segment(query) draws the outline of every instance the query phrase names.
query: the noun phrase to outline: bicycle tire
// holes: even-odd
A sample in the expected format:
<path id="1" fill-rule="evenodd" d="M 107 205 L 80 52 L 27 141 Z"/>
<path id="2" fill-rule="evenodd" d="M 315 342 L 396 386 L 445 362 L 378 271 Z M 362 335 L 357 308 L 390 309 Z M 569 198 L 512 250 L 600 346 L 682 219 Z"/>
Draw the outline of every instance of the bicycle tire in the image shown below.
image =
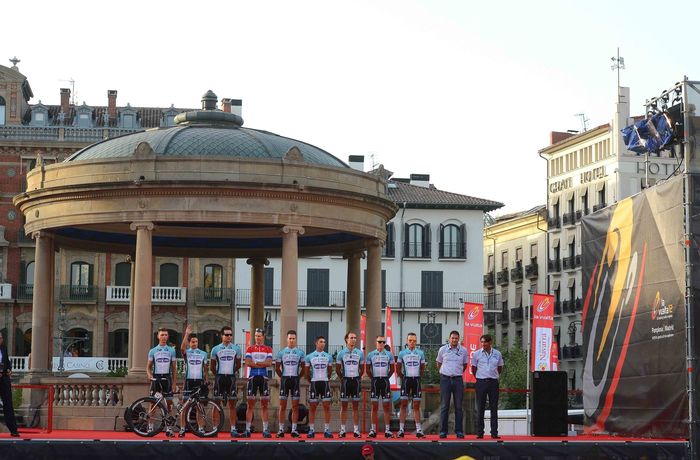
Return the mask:
<path id="1" fill-rule="evenodd" d="M 134 433 L 143 437 L 152 437 L 163 431 L 166 425 L 166 419 L 168 415 L 167 410 L 159 400 L 153 397 L 143 397 L 136 400 L 127 408 L 126 415 L 126 422 Z"/>
<path id="2" fill-rule="evenodd" d="M 193 402 L 187 411 L 186 418 L 186 423 L 190 431 L 199 437 L 215 437 L 222 428 L 224 423 L 224 414 L 220 405 L 214 401 L 208 400 L 199 400 Z M 199 423 L 203 423 L 201 428 Z"/>

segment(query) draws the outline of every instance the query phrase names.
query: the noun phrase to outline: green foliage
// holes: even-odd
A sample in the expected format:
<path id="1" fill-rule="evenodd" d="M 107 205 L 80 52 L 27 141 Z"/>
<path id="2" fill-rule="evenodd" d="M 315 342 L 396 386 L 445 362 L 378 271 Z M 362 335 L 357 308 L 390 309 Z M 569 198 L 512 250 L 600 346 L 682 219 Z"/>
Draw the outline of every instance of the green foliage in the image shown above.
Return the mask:
<path id="1" fill-rule="evenodd" d="M 439 350 L 439 346 L 432 347 L 424 346 L 421 348 L 425 355 L 426 363 L 424 374 L 421 379 L 422 383 L 427 384 L 440 384 L 440 377 L 439 372 L 437 368 L 436 362 L 437 354 Z"/>
<path id="2" fill-rule="evenodd" d="M 18 408 L 21 406 L 22 402 L 22 389 L 18 388 L 14 388 L 12 392 L 12 403 L 14 408 Z"/>
<path id="3" fill-rule="evenodd" d="M 515 346 L 502 352 L 504 361 L 504 370 L 500 377 L 500 387 L 511 389 L 525 389 L 527 385 L 527 354 L 520 346 Z M 500 399 L 502 409 L 524 409 L 526 401 L 526 393 L 502 393 Z"/>
<path id="4" fill-rule="evenodd" d="M 111 371 L 106 375 L 109 377 L 126 377 L 128 373 L 128 369 L 126 366 L 122 366 L 115 369 Z"/>

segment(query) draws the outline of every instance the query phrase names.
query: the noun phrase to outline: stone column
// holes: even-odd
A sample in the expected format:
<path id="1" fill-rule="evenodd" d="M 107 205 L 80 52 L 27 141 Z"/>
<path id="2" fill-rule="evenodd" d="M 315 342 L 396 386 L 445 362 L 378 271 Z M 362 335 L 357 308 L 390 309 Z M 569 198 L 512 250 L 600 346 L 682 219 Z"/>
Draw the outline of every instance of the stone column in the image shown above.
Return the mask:
<path id="1" fill-rule="evenodd" d="M 303 227 L 295 226 L 285 226 L 282 228 L 283 236 L 282 259 L 281 311 L 280 320 L 280 347 L 286 346 L 286 331 L 292 329 L 297 330 L 298 312 L 298 235 L 303 235 L 304 231 Z"/>
<path id="2" fill-rule="evenodd" d="M 53 310 L 54 276 L 55 272 L 54 265 L 54 243 L 53 236 L 44 230 L 33 234 L 35 242 L 35 275 L 33 283 L 32 332 L 31 355 L 31 363 L 30 372 L 35 373 L 47 373 L 52 370 L 51 360 L 52 338 L 54 334 L 53 327 Z"/>
<path id="3" fill-rule="evenodd" d="M 366 311 L 366 353 L 375 348 L 375 338 L 381 331 L 382 316 L 381 293 L 381 241 L 376 239 L 368 242 L 367 259 L 366 299 L 367 304 L 365 305 Z"/>
<path id="4" fill-rule="evenodd" d="M 251 281 L 250 304 L 250 320 L 251 342 L 254 337 L 254 332 L 256 328 L 264 328 L 264 294 L 265 290 L 264 281 L 264 266 L 269 265 L 269 260 L 263 257 L 249 258 L 247 262 L 251 267 Z"/>
<path id="5" fill-rule="evenodd" d="M 133 355 L 130 363 L 129 374 L 134 375 L 145 374 L 147 365 L 147 355 L 152 343 L 151 337 L 152 333 L 151 301 L 152 297 L 153 273 L 152 266 L 153 262 L 152 247 L 152 234 L 154 226 L 152 222 L 133 222 L 130 227 L 132 231 L 136 231 L 136 245 L 134 279 L 135 283 L 132 287 L 133 305 L 133 331 L 133 344 L 132 349 Z"/>
<path id="6" fill-rule="evenodd" d="M 361 287 L 361 267 L 360 260 L 364 254 L 360 251 L 349 253 L 344 256 L 347 260 L 347 283 L 346 290 L 347 294 L 346 303 L 346 332 L 353 332 L 360 336 L 360 331 L 361 301 L 360 295 Z"/>
<path id="7" fill-rule="evenodd" d="M 134 315 L 134 296 L 135 274 L 135 262 L 134 264 L 135 256 L 133 255 L 129 255 L 126 260 L 130 265 L 130 283 L 129 298 L 128 321 L 128 359 L 127 364 L 130 369 L 133 361 L 133 347 L 134 335 L 133 331 Z"/>

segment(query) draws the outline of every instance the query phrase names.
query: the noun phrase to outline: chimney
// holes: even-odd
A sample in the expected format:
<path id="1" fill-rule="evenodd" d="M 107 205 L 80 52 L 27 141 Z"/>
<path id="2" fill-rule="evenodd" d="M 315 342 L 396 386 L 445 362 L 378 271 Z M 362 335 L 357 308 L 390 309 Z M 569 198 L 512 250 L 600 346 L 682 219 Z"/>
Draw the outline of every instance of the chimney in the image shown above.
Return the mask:
<path id="1" fill-rule="evenodd" d="M 223 112 L 230 113 L 231 111 L 231 99 L 229 98 L 222 98 L 221 103 L 221 109 Z"/>
<path id="2" fill-rule="evenodd" d="M 550 132 L 550 145 L 552 145 L 564 140 L 570 137 L 575 135 L 575 133 L 565 132 L 559 132 L 554 131 Z"/>
<path id="3" fill-rule="evenodd" d="M 242 117 L 242 99 L 231 99 L 231 112 L 240 117 Z"/>
<path id="4" fill-rule="evenodd" d="M 108 111 L 109 117 L 114 120 L 117 116 L 116 102 L 117 96 L 117 90 L 108 90 L 107 94 L 108 98 Z"/>
<path id="5" fill-rule="evenodd" d="M 70 108 L 70 102 L 71 90 L 68 88 L 61 88 L 60 90 L 61 106 L 61 111 L 67 116 L 68 116 Z"/>
<path id="6" fill-rule="evenodd" d="M 430 174 L 411 174 L 410 177 L 410 184 L 416 186 L 427 188 L 429 188 L 430 184 L 429 182 L 430 178 Z"/>
<path id="7" fill-rule="evenodd" d="M 353 169 L 362 172 L 364 172 L 364 156 L 362 155 L 350 155 L 349 158 L 348 163 L 349 161 L 349 166 Z"/>

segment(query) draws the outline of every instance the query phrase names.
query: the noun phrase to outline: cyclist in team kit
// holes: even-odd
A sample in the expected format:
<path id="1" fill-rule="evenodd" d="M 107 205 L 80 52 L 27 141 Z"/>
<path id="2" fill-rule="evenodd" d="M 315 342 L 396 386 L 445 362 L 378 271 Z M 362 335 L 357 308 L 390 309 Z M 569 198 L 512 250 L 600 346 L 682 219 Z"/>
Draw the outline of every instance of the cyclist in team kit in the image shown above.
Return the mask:
<path id="1" fill-rule="evenodd" d="M 219 401 L 226 399 L 229 409 L 229 415 L 231 427 L 231 438 L 238 438 L 238 432 L 236 428 L 237 416 L 236 408 L 237 394 L 236 380 L 241 364 L 242 353 L 240 347 L 232 343 L 233 332 L 231 327 L 225 325 L 221 330 L 221 335 L 222 343 L 217 345 L 211 350 L 210 359 L 210 364 L 211 370 L 215 377 L 214 394 L 214 398 Z"/>
<path id="2" fill-rule="evenodd" d="M 416 347 L 417 341 L 417 337 L 415 333 L 411 332 L 407 336 L 408 347 L 400 352 L 397 359 L 396 370 L 398 377 L 401 378 L 400 407 L 399 421 L 400 419 L 399 431 L 397 435 L 400 439 L 404 437 L 404 429 L 407 412 L 408 400 L 412 401 L 414 419 L 416 427 L 416 438 L 422 438 L 426 435 L 422 432 L 420 411 L 421 395 L 421 377 L 424 371 L 426 362 L 424 352 Z"/>
<path id="3" fill-rule="evenodd" d="M 371 427 L 368 436 L 373 439 L 377 436 L 378 414 L 378 408 L 379 400 L 382 399 L 383 407 L 386 438 L 393 438 L 393 434 L 390 429 L 391 405 L 391 391 L 389 377 L 395 372 L 395 365 L 393 353 L 385 350 L 386 339 L 382 336 L 377 336 L 376 341 L 377 349 L 372 351 L 367 355 L 366 364 L 368 374 L 371 378 Z"/>
<path id="4" fill-rule="evenodd" d="M 186 327 L 181 346 L 181 351 L 186 364 L 185 379 L 183 394 L 183 401 L 187 401 L 191 393 L 203 385 L 207 383 L 207 353 L 198 348 L 198 340 L 197 335 L 192 333 L 192 326 L 188 324 Z M 185 437 L 185 411 L 180 414 L 180 429 L 178 436 Z M 202 422 L 198 413 L 198 424 L 201 433 L 203 431 Z"/>
<path id="5" fill-rule="evenodd" d="M 158 344 L 148 352 L 148 362 L 146 372 L 151 385 L 149 394 L 153 395 L 157 392 L 161 392 L 166 398 L 169 412 L 172 407 L 172 397 L 173 391 L 177 391 L 177 380 L 176 355 L 175 348 L 167 345 L 169 335 L 168 330 L 162 327 L 158 331 Z M 171 437 L 175 435 L 170 428 L 166 428 L 166 436 Z"/>
<path id="6" fill-rule="evenodd" d="M 276 438 L 284 438 L 284 423 L 287 405 L 287 398 L 290 397 L 292 401 L 291 437 L 296 438 L 300 436 L 297 430 L 299 408 L 300 390 L 300 376 L 304 370 L 304 360 L 305 356 L 304 352 L 297 347 L 297 335 L 295 330 L 289 330 L 287 333 L 287 347 L 279 351 L 276 357 L 275 364 L 275 369 L 276 373 L 280 378 L 280 392 L 279 397 L 280 401 L 279 414 L 279 428 Z"/>
<path id="7" fill-rule="evenodd" d="M 256 394 L 260 396 L 263 425 L 263 438 L 270 438 L 269 425 L 268 407 L 270 396 L 268 382 L 267 368 L 271 366 L 273 361 L 272 352 L 272 348 L 264 344 L 265 336 L 262 328 L 255 329 L 254 338 L 255 344 L 247 347 L 245 357 L 245 364 L 249 367 L 250 371 L 247 388 L 247 398 L 246 427 L 243 437 L 250 437 L 250 433 L 256 400 Z"/>
<path id="8" fill-rule="evenodd" d="M 323 405 L 324 419 L 324 438 L 332 438 L 333 436 L 330 430 L 330 410 L 331 394 L 329 380 L 332 374 L 332 364 L 333 360 L 330 354 L 324 351 L 326 343 L 326 339 L 322 336 L 318 336 L 315 341 L 316 349 L 314 352 L 307 354 L 305 358 L 306 366 L 306 376 L 310 383 L 308 400 L 310 405 L 309 414 L 309 423 L 310 427 L 307 437 L 314 438 L 315 434 L 315 415 L 319 400 L 321 400 Z"/>
<path id="9" fill-rule="evenodd" d="M 353 332 L 347 332 L 344 338 L 346 347 L 338 353 L 336 360 L 336 373 L 341 379 L 340 399 L 341 403 L 340 418 L 340 428 L 339 437 L 343 439 L 346 435 L 346 423 L 348 408 L 348 402 L 352 400 L 353 418 L 353 434 L 356 439 L 361 437 L 359 429 L 359 405 L 361 389 L 361 379 L 364 372 L 365 362 L 363 352 L 356 347 L 357 341 L 357 334 Z"/>

